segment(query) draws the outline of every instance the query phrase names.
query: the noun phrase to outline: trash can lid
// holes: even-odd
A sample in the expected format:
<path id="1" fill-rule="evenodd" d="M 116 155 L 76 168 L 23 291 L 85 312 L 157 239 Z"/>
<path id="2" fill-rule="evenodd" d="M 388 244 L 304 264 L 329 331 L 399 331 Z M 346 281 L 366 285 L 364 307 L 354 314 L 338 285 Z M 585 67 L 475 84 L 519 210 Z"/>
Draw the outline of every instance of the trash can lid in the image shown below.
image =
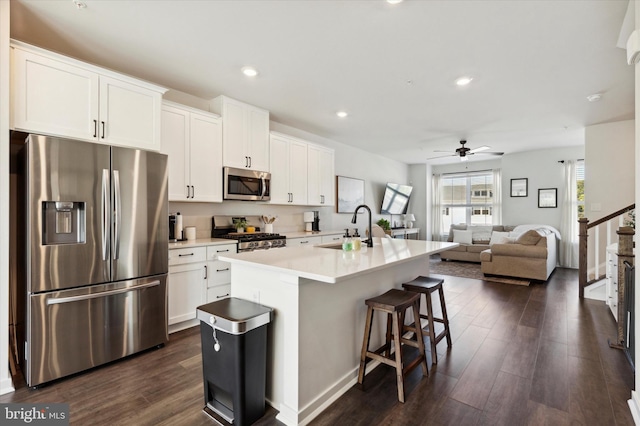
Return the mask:
<path id="1" fill-rule="evenodd" d="M 233 297 L 229 297 L 197 307 L 197 318 L 201 321 L 216 329 L 232 334 L 243 334 L 270 322 L 273 315 L 273 309 L 247 300 Z"/>

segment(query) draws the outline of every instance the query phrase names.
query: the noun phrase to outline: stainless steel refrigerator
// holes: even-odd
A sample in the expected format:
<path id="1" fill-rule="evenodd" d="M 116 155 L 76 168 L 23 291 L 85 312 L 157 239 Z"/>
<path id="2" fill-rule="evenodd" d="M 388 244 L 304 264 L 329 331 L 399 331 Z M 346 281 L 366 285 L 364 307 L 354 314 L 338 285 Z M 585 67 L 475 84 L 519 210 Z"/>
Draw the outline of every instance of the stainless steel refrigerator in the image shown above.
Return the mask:
<path id="1" fill-rule="evenodd" d="M 88 369 L 167 342 L 168 203 L 167 198 L 167 157 L 163 154 L 35 135 L 29 135 L 23 149 L 24 169 L 24 236 L 26 240 L 24 266 L 25 325 L 24 330 L 24 374 L 28 385 L 33 386 Z"/>

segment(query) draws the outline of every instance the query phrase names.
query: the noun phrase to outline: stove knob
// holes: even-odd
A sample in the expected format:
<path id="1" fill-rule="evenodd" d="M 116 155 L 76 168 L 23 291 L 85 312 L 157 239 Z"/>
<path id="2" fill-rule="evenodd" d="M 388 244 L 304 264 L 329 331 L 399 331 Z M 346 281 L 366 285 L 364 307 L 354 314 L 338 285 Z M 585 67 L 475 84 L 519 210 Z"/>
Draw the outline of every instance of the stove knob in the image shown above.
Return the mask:
<path id="1" fill-rule="evenodd" d="M 268 249 L 272 247 L 273 245 L 271 241 L 265 241 L 264 244 L 265 248 Z"/>

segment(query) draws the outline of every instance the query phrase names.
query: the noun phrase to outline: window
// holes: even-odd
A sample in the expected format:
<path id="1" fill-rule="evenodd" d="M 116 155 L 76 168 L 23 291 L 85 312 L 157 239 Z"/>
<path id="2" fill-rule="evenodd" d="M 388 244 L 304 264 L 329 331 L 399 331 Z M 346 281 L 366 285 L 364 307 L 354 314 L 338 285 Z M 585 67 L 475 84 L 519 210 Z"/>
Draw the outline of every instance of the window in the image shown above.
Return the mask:
<path id="1" fill-rule="evenodd" d="M 441 192 L 442 220 L 442 234 L 448 234 L 451 224 L 465 223 L 469 225 L 477 225 L 492 224 L 493 186 L 493 175 L 491 171 L 478 172 L 443 175 L 441 179 L 442 188 Z"/>
<path id="2" fill-rule="evenodd" d="M 578 218 L 583 218 L 585 210 L 584 197 L 584 180 L 585 172 L 584 161 L 578 161 L 576 164 L 576 171 L 577 193 L 577 198 Z"/>

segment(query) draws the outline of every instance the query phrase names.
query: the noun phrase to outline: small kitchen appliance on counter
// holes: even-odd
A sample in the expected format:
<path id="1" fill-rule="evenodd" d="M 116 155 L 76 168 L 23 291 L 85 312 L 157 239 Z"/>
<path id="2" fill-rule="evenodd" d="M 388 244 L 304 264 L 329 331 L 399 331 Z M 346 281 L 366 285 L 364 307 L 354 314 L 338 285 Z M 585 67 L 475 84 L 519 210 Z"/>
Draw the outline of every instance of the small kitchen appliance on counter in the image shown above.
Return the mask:
<path id="1" fill-rule="evenodd" d="M 212 227 L 211 238 L 224 238 L 238 241 L 237 253 L 256 250 L 263 250 L 273 248 L 280 248 L 286 246 L 286 236 L 280 235 L 276 233 L 270 233 L 260 232 L 260 227 L 255 227 L 255 232 L 251 233 L 246 232 L 242 233 L 235 232 L 234 220 L 243 220 L 250 224 L 255 223 L 259 223 L 260 218 L 258 216 L 254 217 L 228 216 L 212 216 Z"/>
<path id="2" fill-rule="evenodd" d="M 319 224 L 320 220 L 319 215 L 319 211 L 313 211 L 314 217 L 313 223 L 312 226 L 312 231 L 315 232 L 320 232 Z"/>
<path id="3" fill-rule="evenodd" d="M 303 215 L 303 220 L 305 224 L 305 231 L 308 232 L 312 232 L 313 224 L 315 220 L 314 211 L 309 211 L 311 212 L 304 212 Z"/>

